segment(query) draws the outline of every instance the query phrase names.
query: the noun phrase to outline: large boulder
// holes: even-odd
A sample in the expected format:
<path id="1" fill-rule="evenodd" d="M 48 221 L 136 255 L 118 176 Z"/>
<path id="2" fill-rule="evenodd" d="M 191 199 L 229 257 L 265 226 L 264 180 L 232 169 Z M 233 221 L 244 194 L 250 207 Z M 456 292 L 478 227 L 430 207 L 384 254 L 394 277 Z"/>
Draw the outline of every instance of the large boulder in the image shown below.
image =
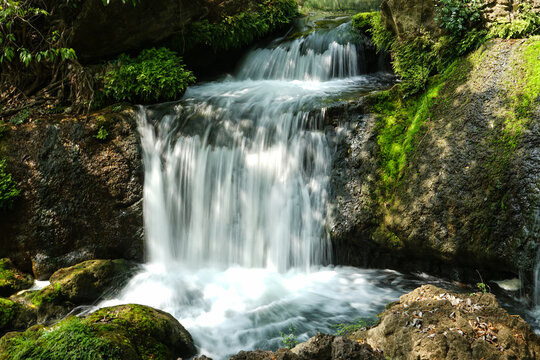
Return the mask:
<path id="1" fill-rule="evenodd" d="M 144 258 L 142 195 L 142 164 L 137 126 L 132 110 L 124 110 L 119 106 L 101 111 L 85 119 L 64 115 L 52 116 L 14 126 L 0 139 L 0 146 L 4 151 L 10 171 L 22 191 L 13 208 L 0 216 L 0 257 L 10 257 L 16 265 L 24 271 L 31 272 L 39 279 L 46 279 L 57 269 L 73 265 L 89 259 L 102 258 L 123 258 L 140 261 Z M 96 135 L 102 127 L 108 134 L 105 140 L 96 139 Z"/>
<path id="2" fill-rule="evenodd" d="M 380 149 L 382 118 L 375 114 L 385 96 L 393 97 L 397 92 L 374 96 L 340 109 L 343 119 L 351 119 L 340 130 L 332 176 L 334 210 L 330 221 L 336 263 L 359 266 L 388 267 L 442 274 L 450 278 L 478 282 L 477 268 L 484 278 L 497 280 L 522 276 L 526 283 L 531 284 L 540 234 L 538 221 L 540 210 L 540 152 L 537 145 L 540 132 L 540 108 L 533 79 L 538 70 L 536 56 L 540 38 L 534 37 L 523 41 L 492 40 L 474 53 L 456 63 L 437 90 L 437 97 L 430 101 L 430 116 L 414 139 L 414 151 L 406 155 L 406 160 L 398 179 L 388 188 L 381 181 L 384 161 Z M 362 117 L 362 112 L 373 113 Z"/>
<path id="3" fill-rule="evenodd" d="M 195 355 L 196 351 L 191 335 L 180 323 L 169 314 L 149 307 L 138 305 L 123 305 L 114 307 L 105 308 L 83 318 L 71 317 L 67 318 L 50 328 L 46 328 L 42 326 L 34 326 L 22 333 L 9 333 L 0 339 L 0 359 L 25 358 L 48 358 L 52 357 L 56 359 L 109 358 L 131 360 L 154 359 L 175 360 L 179 358 L 185 358 Z"/>
<path id="4" fill-rule="evenodd" d="M 408 294 L 402 296 L 398 302 L 389 305 L 381 317 L 380 324 L 367 332 L 367 336 L 355 339 L 361 341 L 365 341 L 373 347 L 382 350 L 386 358 L 409 360 L 419 359 L 537 359 L 540 355 L 540 339 L 521 317 L 509 314 L 500 307 L 494 295 L 486 293 L 460 294 L 449 292 L 431 285 L 425 285 Z"/>

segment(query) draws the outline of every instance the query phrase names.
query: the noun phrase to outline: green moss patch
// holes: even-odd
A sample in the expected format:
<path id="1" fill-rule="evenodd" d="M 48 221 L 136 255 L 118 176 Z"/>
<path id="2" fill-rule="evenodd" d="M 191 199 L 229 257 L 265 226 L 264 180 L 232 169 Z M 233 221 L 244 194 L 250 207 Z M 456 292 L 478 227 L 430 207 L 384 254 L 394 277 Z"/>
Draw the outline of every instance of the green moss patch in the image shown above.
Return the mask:
<path id="1" fill-rule="evenodd" d="M 1 330 L 6 327 L 11 323 L 15 316 L 16 310 L 17 305 L 12 301 L 7 299 L 1 298 L 0 299 L 0 330 Z"/>
<path id="2" fill-rule="evenodd" d="M 84 318 L 70 317 L 49 328 L 41 327 L 34 327 L 22 333 L 12 333 L 0 339 L 0 360 L 37 360 L 66 359 L 89 360 L 103 359 L 112 360 L 120 359 L 147 360 L 165 360 L 189 357 L 194 355 L 196 351 L 189 333 L 169 314 L 142 305 L 123 305 L 115 307 L 102 309 Z"/>
<path id="3" fill-rule="evenodd" d="M 32 277 L 24 274 L 16 269 L 10 259 L 5 258 L 0 260 L 0 296 L 8 296 L 21 290 L 31 287 L 33 283 Z"/>

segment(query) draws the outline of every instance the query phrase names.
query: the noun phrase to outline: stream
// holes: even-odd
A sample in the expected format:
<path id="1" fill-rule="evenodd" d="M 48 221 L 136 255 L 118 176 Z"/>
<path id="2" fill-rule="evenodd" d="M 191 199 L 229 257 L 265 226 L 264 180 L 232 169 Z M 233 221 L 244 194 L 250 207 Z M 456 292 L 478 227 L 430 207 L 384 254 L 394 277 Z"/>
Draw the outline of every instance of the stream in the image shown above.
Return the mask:
<path id="1" fill-rule="evenodd" d="M 145 167 L 144 202 L 145 231 L 148 262 L 115 299 L 102 302 L 99 307 L 128 303 L 138 303 L 164 310 L 177 318 L 192 335 L 199 352 L 215 359 L 225 359 L 241 350 L 275 349 L 282 345 L 282 334 L 293 333 L 298 341 L 306 340 L 317 332 L 336 333 L 335 325 L 361 318 L 372 318 L 401 295 L 424 283 L 442 284 L 440 280 L 424 275 L 405 275 L 389 270 L 371 270 L 332 266 L 332 249 L 326 225 L 333 149 L 324 132 L 325 107 L 332 101 L 391 87 L 393 78 L 382 71 L 368 74 L 362 37 L 352 32 L 350 23 L 344 19 L 335 19 L 316 31 L 304 26 L 304 35 L 296 38 L 280 38 L 249 52 L 232 75 L 190 87 L 179 102 L 140 108 L 138 115 Z"/>

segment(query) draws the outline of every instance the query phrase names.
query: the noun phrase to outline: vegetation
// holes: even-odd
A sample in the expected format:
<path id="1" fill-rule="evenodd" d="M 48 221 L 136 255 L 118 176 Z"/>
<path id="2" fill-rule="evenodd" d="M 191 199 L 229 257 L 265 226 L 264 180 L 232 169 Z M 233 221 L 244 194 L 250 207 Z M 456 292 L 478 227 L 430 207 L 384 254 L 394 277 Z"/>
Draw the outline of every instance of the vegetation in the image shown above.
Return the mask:
<path id="1" fill-rule="evenodd" d="M 481 25 L 482 17 L 482 7 L 485 0 L 437 0 L 435 3 L 436 12 L 437 14 L 435 19 L 441 28 L 445 30 L 449 35 L 460 37 L 469 31 L 476 28 Z"/>
<path id="2" fill-rule="evenodd" d="M 188 85 L 195 82 L 195 78 L 192 72 L 185 69 L 182 58 L 176 53 L 166 48 L 153 48 L 144 50 L 135 59 L 125 54 L 121 55 L 113 69 L 106 73 L 104 79 L 103 96 L 114 101 L 125 101 L 146 103 L 173 100 L 179 97 Z"/>
<path id="3" fill-rule="evenodd" d="M 15 316 L 15 309 L 17 305 L 12 301 L 7 299 L 1 298 L 0 299 L 0 330 L 8 326 L 11 322 Z"/>
<path id="4" fill-rule="evenodd" d="M 372 319 L 360 318 L 355 321 L 351 323 L 341 323 L 333 326 L 337 328 L 336 333 L 337 336 L 347 336 L 359 330 L 365 330 L 370 328 L 377 324 L 377 321 Z"/>
<path id="5" fill-rule="evenodd" d="M 289 327 L 289 332 L 288 334 L 281 332 L 280 331 L 281 341 L 282 343 L 286 348 L 291 349 L 296 346 L 299 342 L 297 338 L 295 333 L 297 330 L 292 323 Z"/>
<path id="6" fill-rule="evenodd" d="M 16 182 L 12 179 L 12 175 L 7 171 L 6 159 L 0 159 L 0 210 L 10 209 L 15 199 L 20 195 L 20 191 L 17 187 Z"/>
<path id="7" fill-rule="evenodd" d="M 240 47 L 248 44 L 285 24 L 289 23 L 297 14 L 297 4 L 295 0 L 265 0 L 253 9 L 231 16 L 227 16 L 217 23 L 214 23 L 207 20 L 198 21 L 193 24 L 188 32 L 190 34 L 188 41 L 192 47 L 199 45 L 205 45 L 210 47 L 216 52 Z"/>
<path id="8" fill-rule="evenodd" d="M 121 359 L 120 348 L 112 341 L 104 337 L 99 335 L 99 328 L 84 323 L 80 320 L 72 317 L 67 319 L 50 329 L 46 330 L 40 327 L 33 327 L 23 333 L 7 338 L 0 339 L 0 359 L 5 360 L 49 360 L 53 358 L 58 359 L 71 359 L 90 360 L 103 359 L 112 360 Z"/>
<path id="9" fill-rule="evenodd" d="M 522 38 L 531 35 L 539 30 L 540 30 L 540 14 L 533 12 L 530 4 L 520 4 L 516 12 L 512 21 L 508 21 L 507 19 L 499 19 L 496 23 L 491 26 L 489 33 L 489 37 L 494 38 L 504 38 L 508 39 L 513 38 Z"/>

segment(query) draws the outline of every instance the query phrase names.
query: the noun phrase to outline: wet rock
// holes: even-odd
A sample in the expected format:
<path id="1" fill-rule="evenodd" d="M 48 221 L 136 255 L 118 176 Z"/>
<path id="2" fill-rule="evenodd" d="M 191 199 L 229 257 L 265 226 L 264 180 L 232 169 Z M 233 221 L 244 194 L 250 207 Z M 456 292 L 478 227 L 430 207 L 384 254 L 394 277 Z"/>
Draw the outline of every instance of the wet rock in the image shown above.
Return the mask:
<path id="1" fill-rule="evenodd" d="M 76 264 L 89 259 L 124 258 L 131 260 L 143 260 L 142 168 L 136 122 L 129 109 L 119 107 L 106 109 L 86 119 L 76 119 L 63 115 L 26 123 L 13 128 L 2 137 L 0 144 L 6 151 L 8 166 L 22 192 L 13 209 L 0 216 L 0 257 L 9 257 L 18 268 L 33 273 L 37 279 L 46 279 L 58 269 Z M 106 126 L 109 135 L 103 142 L 94 137 L 101 126 Z"/>
<path id="2" fill-rule="evenodd" d="M 6 258 L 0 260 L 0 297 L 4 297 L 9 296 L 21 290 L 26 289 L 32 286 L 33 282 L 33 278 L 29 275 L 21 272 L 14 266 L 10 259 Z"/>
<path id="3" fill-rule="evenodd" d="M 97 301 L 113 294 L 121 289 L 137 268 L 134 263 L 124 260 L 90 260 L 68 268 L 58 270 L 50 278 L 51 284 L 39 291 L 29 291 L 19 295 L 12 296 L 11 300 L 17 302 L 27 310 L 31 310 L 35 316 L 29 318 L 30 323 L 48 324 L 65 316 L 76 307 L 82 305 L 91 305 Z M 14 326 L 15 329 L 21 326 Z"/>
<path id="4" fill-rule="evenodd" d="M 54 354 L 55 358 L 61 359 L 86 357 L 89 353 L 96 358 L 109 357 L 134 360 L 153 358 L 172 360 L 193 356 L 196 352 L 191 335 L 180 323 L 169 314 L 149 307 L 138 305 L 123 305 L 114 307 L 105 308 L 83 318 L 69 317 L 49 328 L 41 326 L 35 326 L 22 333 L 7 333 L 0 341 L 0 358 L 7 358 L 11 355 L 18 354 L 23 358 Z"/>
<path id="5" fill-rule="evenodd" d="M 384 358 L 380 352 L 375 351 L 366 343 L 361 344 L 356 341 L 344 338 L 340 336 L 334 336 L 320 333 L 303 343 L 299 344 L 291 349 L 280 349 L 275 352 L 258 350 L 247 352 L 243 351 L 231 358 L 231 360 L 273 360 L 277 359 L 282 360 L 341 360 L 345 359 L 352 360 L 383 360 Z"/>
<path id="6" fill-rule="evenodd" d="M 382 350 L 386 357 L 394 359 L 536 359 L 540 354 L 540 340 L 527 323 L 517 315 L 510 315 L 500 307 L 494 295 L 481 293 L 469 294 L 457 294 L 429 285 L 425 285 L 401 297 L 399 302 L 390 304 L 382 315 L 380 324 L 368 331 L 366 340 L 372 347 Z"/>

